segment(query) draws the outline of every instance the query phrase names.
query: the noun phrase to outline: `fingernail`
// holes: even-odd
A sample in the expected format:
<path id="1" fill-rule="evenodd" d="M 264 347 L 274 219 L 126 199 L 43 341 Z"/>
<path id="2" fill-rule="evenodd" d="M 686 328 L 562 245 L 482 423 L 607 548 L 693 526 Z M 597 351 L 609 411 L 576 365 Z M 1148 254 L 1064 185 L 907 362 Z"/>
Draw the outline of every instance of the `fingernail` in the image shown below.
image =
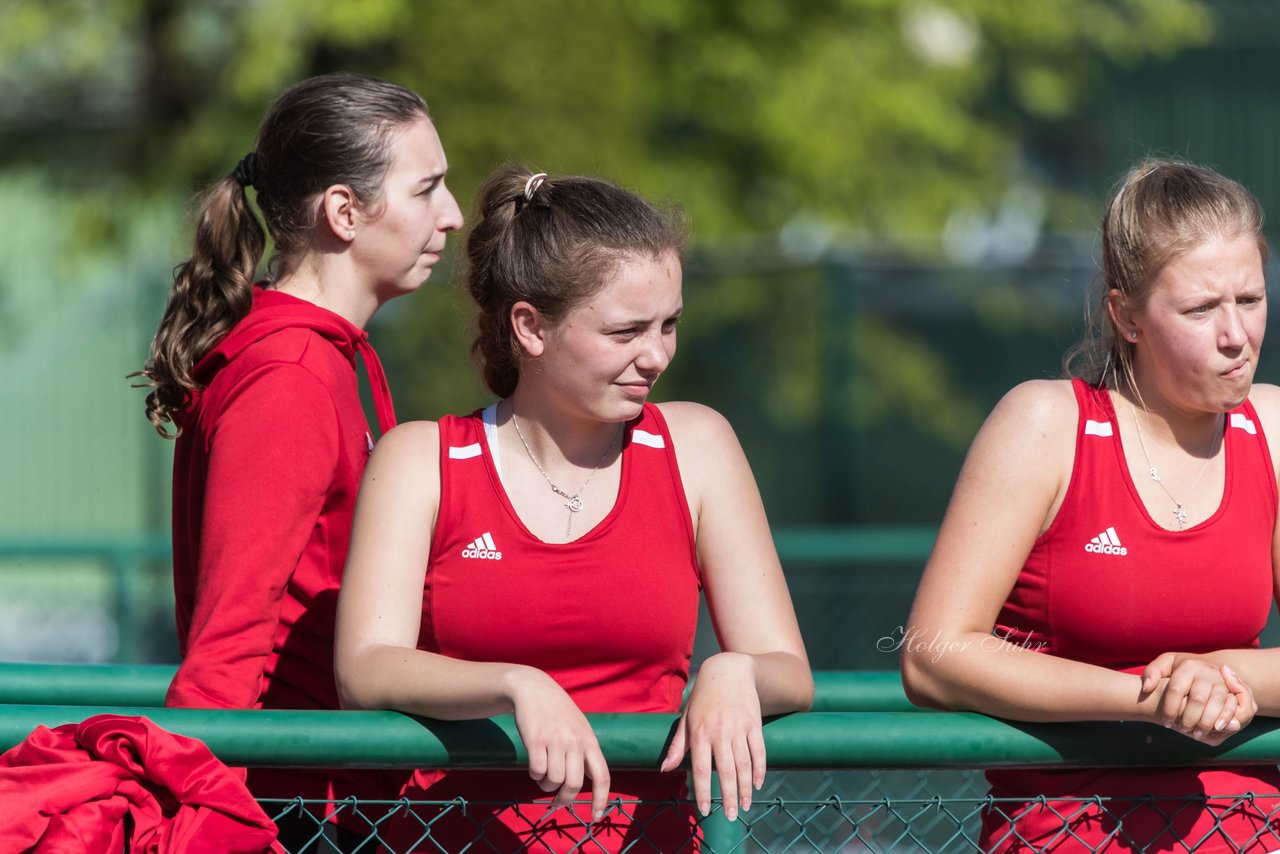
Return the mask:
<path id="1" fill-rule="evenodd" d="M 593 812 L 592 819 L 593 822 L 597 822 L 601 821 L 604 815 L 604 810 L 597 810 Z"/>
<path id="2" fill-rule="evenodd" d="M 763 777 L 754 780 L 753 783 L 755 790 L 759 791 L 762 788 L 764 780 Z"/>
<path id="3" fill-rule="evenodd" d="M 710 807 L 709 802 L 698 802 L 698 808 L 702 815 L 705 817 L 709 815 Z"/>
<path id="4" fill-rule="evenodd" d="M 1240 730 L 1241 726 L 1238 720 L 1232 719 L 1227 725 L 1227 729 L 1234 732 Z"/>
<path id="5" fill-rule="evenodd" d="M 1222 731 L 1227 723 L 1225 718 L 1221 718 L 1215 723 L 1214 728 L 1215 731 Z"/>
<path id="6" fill-rule="evenodd" d="M 729 805 L 724 808 L 724 814 L 729 821 L 735 821 L 737 817 L 737 807 Z"/>
<path id="7" fill-rule="evenodd" d="M 1228 665 L 1223 664 L 1223 668 L 1224 672 L 1228 674 L 1232 678 L 1238 678 L 1235 673 L 1233 669 Z"/>
<path id="8" fill-rule="evenodd" d="M 744 813 L 745 812 L 749 811 L 751 804 L 751 800 L 749 796 L 744 796 L 741 802 L 741 807 Z"/>
<path id="9" fill-rule="evenodd" d="M 1198 740 L 1202 738 L 1203 734 L 1201 730 L 1197 728 L 1192 730 L 1191 735 L 1192 738 Z"/>

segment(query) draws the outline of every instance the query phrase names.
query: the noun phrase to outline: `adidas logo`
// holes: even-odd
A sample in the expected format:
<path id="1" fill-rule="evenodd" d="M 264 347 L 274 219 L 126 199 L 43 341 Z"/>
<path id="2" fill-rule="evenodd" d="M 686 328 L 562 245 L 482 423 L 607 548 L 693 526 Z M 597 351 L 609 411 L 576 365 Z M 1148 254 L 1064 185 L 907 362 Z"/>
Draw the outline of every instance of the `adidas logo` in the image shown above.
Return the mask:
<path id="1" fill-rule="evenodd" d="M 462 551 L 462 558 L 502 560 L 502 553 L 498 551 L 490 532 L 486 532 Z"/>
<path id="2" fill-rule="evenodd" d="M 1123 556 L 1127 555 L 1127 548 L 1120 543 L 1118 536 L 1114 527 L 1109 527 L 1103 532 L 1093 538 L 1090 542 L 1085 544 L 1084 551 L 1092 553 Z"/>

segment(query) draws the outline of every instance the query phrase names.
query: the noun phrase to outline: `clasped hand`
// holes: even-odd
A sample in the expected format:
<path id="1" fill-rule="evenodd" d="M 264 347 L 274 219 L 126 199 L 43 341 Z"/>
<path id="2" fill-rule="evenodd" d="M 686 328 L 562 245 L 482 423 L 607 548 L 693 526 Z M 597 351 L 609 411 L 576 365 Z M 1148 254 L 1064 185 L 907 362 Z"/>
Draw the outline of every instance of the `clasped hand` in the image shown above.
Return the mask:
<path id="1" fill-rule="evenodd" d="M 1142 698 L 1158 694 L 1158 707 L 1153 719 L 1166 727 L 1215 747 L 1251 723 L 1258 709 L 1251 690 L 1227 664 L 1219 665 L 1205 658 L 1183 653 L 1165 653 L 1153 660 L 1142 672 Z"/>

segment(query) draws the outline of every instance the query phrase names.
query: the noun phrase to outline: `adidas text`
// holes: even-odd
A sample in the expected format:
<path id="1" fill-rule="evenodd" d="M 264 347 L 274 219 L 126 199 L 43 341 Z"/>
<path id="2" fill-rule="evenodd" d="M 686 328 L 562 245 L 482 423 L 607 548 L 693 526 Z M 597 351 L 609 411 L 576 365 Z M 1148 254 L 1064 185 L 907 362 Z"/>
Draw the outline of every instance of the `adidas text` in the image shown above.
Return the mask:
<path id="1" fill-rule="evenodd" d="M 1127 556 L 1127 548 L 1122 545 L 1119 537 L 1114 527 L 1109 527 L 1104 531 L 1091 539 L 1084 547 L 1086 552 L 1105 555 Z"/>
<path id="2" fill-rule="evenodd" d="M 461 553 L 463 558 L 502 560 L 502 553 L 498 549 L 490 532 L 486 532 L 469 544 Z"/>

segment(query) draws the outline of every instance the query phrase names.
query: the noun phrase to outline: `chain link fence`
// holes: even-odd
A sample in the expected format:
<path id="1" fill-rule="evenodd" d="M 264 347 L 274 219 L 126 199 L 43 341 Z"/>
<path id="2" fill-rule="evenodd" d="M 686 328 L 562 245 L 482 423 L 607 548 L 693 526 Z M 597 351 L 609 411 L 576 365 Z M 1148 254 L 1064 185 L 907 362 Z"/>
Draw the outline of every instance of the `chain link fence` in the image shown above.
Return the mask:
<path id="1" fill-rule="evenodd" d="M 567 852 L 668 854 L 689 851 L 717 854 L 900 852 L 1173 852 L 1226 851 L 1269 852 L 1280 848 L 1280 796 L 1256 794 L 1012 799 L 989 797 L 980 772 L 872 772 L 783 773 L 737 822 L 726 822 L 717 801 L 708 819 L 691 819 L 688 803 L 613 800 L 604 821 L 592 826 L 583 810 L 564 809 L 545 819 L 546 805 L 452 801 L 263 801 L 264 808 L 288 831 L 281 838 L 290 854 L 321 854 L 325 852 Z M 683 838 L 670 832 L 672 818 L 688 827 Z M 917 790 L 916 796 L 894 797 L 887 791 Z M 341 829 L 321 818 L 327 813 L 337 817 Z M 790 789 L 805 794 L 799 798 L 782 795 Z M 665 826 L 651 834 L 653 823 Z"/>

